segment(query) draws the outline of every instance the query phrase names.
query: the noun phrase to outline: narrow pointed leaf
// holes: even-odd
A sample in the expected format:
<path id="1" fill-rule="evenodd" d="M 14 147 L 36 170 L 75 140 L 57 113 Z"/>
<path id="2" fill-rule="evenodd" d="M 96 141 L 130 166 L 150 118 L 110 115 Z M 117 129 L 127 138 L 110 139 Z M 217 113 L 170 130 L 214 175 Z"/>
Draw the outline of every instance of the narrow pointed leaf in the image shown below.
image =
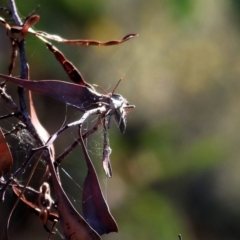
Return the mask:
<path id="1" fill-rule="evenodd" d="M 108 46 L 120 44 L 129 40 L 139 35 L 136 34 L 129 34 L 120 40 L 112 40 L 104 42 L 99 41 L 95 40 L 88 40 L 80 39 L 72 40 L 64 39 L 58 36 L 54 35 L 47 34 L 43 32 L 36 32 L 36 36 L 40 36 L 46 38 L 56 41 L 64 43 L 71 45 L 84 46 L 91 46 L 89 45 L 98 46 Z"/>
<path id="2" fill-rule="evenodd" d="M 21 35 L 25 36 L 27 31 L 33 34 L 38 37 L 42 40 L 46 42 L 47 42 L 46 38 L 47 39 L 72 45 L 83 46 L 88 46 L 92 45 L 97 46 L 108 46 L 120 44 L 133 38 L 137 36 L 138 36 L 138 34 L 132 33 L 125 36 L 121 39 L 120 40 L 116 39 L 103 42 L 101 41 L 96 40 L 76 39 L 65 39 L 57 35 L 49 34 L 45 32 L 41 31 L 36 31 L 32 28 L 30 27 L 32 26 L 38 22 L 40 18 L 38 15 L 31 15 L 26 21 L 24 25 L 22 26 L 14 26 L 10 27 L 5 21 L 4 19 L 0 18 L 0 23 L 2 23 L 5 27 L 6 25 L 10 31 L 15 32 L 20 32 L 20 36 Z"/>
<path id="3" fill-rule="evenodd" d="M 67 196 L 60 184 L 55 171 L 52 161 L 50 161 L 49 164 L 49 169 L 51 173 L 54 190 L 59 218 L 60 223 L 61 225 L 66 239 L 75 240 L 100 240 L 101 238 L 91 227 L 85 220 L 77 211 L 73 206 Z"/>
<path id="4" fill-rule="evenodd" d="M 93 88 L 91 85 L 86 82 L 81 74 L 73 64 L 68 60 L 66 58 L 63 53 L 50 43 L 46 43 L 47 46 L 49 50 L 53 53 L 55 57 L 62 66 L 67 74 L 68 74 L 69 78 L 74 82 L 80 85 L 84 86 L 88 86 L 89 88 Z"/>
<path id="5" fill-rule="evenodd" d="M 4 172 L 5 173 L 9 172 L 10 169 L 13 163 L 12 155 L 3 133 L 0 127 L 0 178 Z"/>
<path id="6" fill-rule="evenodd" d="M 117 39 L 111 40 L 104 42 L 99 41 L 95 40 L 76 39 L 65 39 L 57 35 L 48 34 L 48 33 L 41 31 L 34 31 L 33 29 L 29 29 L 29 31 L 38 37 L 43 40 L 42 38 L 47 39 L 53 40 L 59 42 L 65 43 L 70 45 L 83 46 L 91 46 L 89 45 L 98 46 L 108 46 L 120 44 L 125 42 L 137 36 L 139 35 L 134 33 L 124 36 L 122 39 L 118 40 Z"/>
<path id="7" fill-rule="evenodd" d="M 110 212 L 110 210 L 106 201 L 103 196 L 97 176 L 95 169 L 87 152 L 82 139 L 81 141 L 82 145 L 87 165 L 88 168 L 88 172 L 84 182 L 82 201 L 83 203 L 83 213 L 85 218 L 89 223 L 100 235 L 112 232 L 117 232 L 118 228 L 116 223 L 113 217 Z"/>
<path id="8" fill-rule="evenodd" d="M 84 86 L 81 86 L 77 84 L 71 83 L 55 80 L 28 81 L 13 77 L 8 76 L 6 75 L 0 74 L 0 77 L 6 80 L 14 83 L 28 90 L 32 91 L 36 93 L 45 95 L 53 98 L 63 102 L 74 107 L 75 107 L 84 112 L 89 109 L 94 108 L 101 100 L 102 95 Z"/>

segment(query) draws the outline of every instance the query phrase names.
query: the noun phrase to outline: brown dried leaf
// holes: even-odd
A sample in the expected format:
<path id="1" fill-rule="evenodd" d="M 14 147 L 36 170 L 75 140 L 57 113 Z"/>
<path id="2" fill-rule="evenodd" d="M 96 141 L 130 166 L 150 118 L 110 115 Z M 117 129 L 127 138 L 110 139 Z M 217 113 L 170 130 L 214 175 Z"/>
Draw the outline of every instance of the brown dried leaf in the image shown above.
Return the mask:
<path id="1" fill-rule="evenodd" d="M 134 33 L 124 36 L 122 39 L 118 40 L 117 39 L 111 40 L 104 42 L 99 41 L 95 40 L 76 39 L 65 39 L 57 35 L 48 34 L 48 33 L 41 31 L 34 31 L 33 29 L 29 29 L 29 31 L 38 37 L 42 40 L 46 42 L 48 42 L 47 41 L 43 39 L 48 39 L 53 40 L 59 42 L 65 43 L 70 45 L 83 46 L 91 46 L 89 45 L 98 46 L 108 46 L 120 44 L 125 42 L 139 35 Z"/>
<path id="2" fill-rule="evenodd" d="M 135 33 L 128 34 L 121 39 L 119 40 L 117 39 L 111 40 L 104 42 L 96 40 L 78 39 L 65 39 L 57 35 L 49 34 L 45 32 L 41 31 L 36 31 L 31 28 L 31 26 L 32 26 L 38 22 L 40 17 L 37 15 L 33 15 L 29 18 L 31 19 L 25 23 L 23 27 L 16 26 L 12 26 L 11 28 L 7 25 L 13 32 L 20 32 L 24 34 L 22 35 L 26 35 L 26 31 L 27 31 L 33 34 L 45 42 L 49 42 L 46 39 L 64 43 L 71 45 L 82 46 L 91 46 L 89 45 L 98 46 L 108 46 L 120 44 L 125 42 L 139 35 Z M 6 23 L 4 19 L 0 19 L 2 24 L 6 25 Z"/>
<path id="3" fill-rule="evenodd" d="M 0 177 L 4 173 L 10 172 L 9 171 L 13 163 L 12 155 L 3 133 L 0 127 Z"/>
<path id="4" fill-rule="evenodd" d="M 19 42 L 23 40 L 26 35 L 31 27 L 37 23 L 39 21 L 40 17 L 39 15 L 33 15 L 29 16 L 24 24 L 21 29 L 19 34 L 18 39 Z"/>
<path id="5" fill-rule="evenodd" d="M 58 36 L 54 35 L 47 34 L 43 32 L 36 32 L 36 36 L 42 36 L 42 37 L 61 42 L 71 45 L 84 46 L 88 46 L 92 45 L 97 46 L 108 46 L 120 44 L 133 38 L 134 37 L 139 36 L 136 34 L 129 34 L 122 39 L 120 40 L 112 40 L 104 42 L 102 42 L 94 40 L 86 40 L 82 39 L 70 40 L 64 39 Z"/>

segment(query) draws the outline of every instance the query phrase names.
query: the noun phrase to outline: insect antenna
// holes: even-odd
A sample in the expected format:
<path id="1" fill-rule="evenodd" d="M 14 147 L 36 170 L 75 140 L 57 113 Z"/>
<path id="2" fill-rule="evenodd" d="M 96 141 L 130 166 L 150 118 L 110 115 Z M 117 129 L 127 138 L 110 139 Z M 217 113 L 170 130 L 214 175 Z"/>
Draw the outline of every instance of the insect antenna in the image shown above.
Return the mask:
<path id="1" fill-rule="evenodd" d="M 125 76 L 125 75 L 124 73 L 117 83 L 112 92 L 112 96 L 113 95 L 118 86 L 122 80 Z"/>
<path id="2" fill-rule="evenodd" d="M 123 74 L 121 78 L 119 80 L 111 93 L 111 95 L 113 95 L 118 86 L 122 80 L 125 76 L 125 74 Z M 100 86 L 96 84 L 93 84 L 91 85 L 102 90 L 105 94 L 109 94 L 105 89 Z"/>

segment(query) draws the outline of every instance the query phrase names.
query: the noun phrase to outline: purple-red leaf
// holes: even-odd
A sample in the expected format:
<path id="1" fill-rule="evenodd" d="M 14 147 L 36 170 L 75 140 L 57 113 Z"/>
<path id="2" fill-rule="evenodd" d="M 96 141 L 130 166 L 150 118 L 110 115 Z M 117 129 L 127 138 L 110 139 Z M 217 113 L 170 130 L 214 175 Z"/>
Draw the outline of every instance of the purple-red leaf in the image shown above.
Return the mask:
<path id="1" fill-rule="evenodd" d="M 84 112 L 89 109 L 91 109 L 100 102 L 101 95 L 93 90 L 87 87 L 78 85 L 78 84 L 71 83 L 55 80 L 28 81 L 13 77 L 8 76 L 6 75 L 0 74 L 0 77 L 6 80 L 14 83 L 26 89 L 34 92 L 40 94 L 46 95 L 63 102 L 74 107 L 75 107 Z"/>
<path id="2" fill-rule="evenodd" d="M 9 171 L 13 163 L 12 155 L 3 133 L 0 127 L 0 177 L 4 173 L 10 172 Z"/>
<path id="3" fill-rule="evenodd" d="M 110 212 L 108 205 L 102 193 L 96 172 L 82 140 L 82 145 L 87 165 L 88 169 L 88 172 L 84 182 L 82 201 L 83 203 L 83 213 L 85 218 L 91 226 L 96 231 L 101 235 L 107 233 L 113 232 L 117 232 L 118 228 L 116 223 L 113 217 Z"/>
<path id="4" fill-rule="evenodd" d="M 71 203 L 63 189 L 60 184 L 55 171 L 52 160 L 49 163 L 49 168 L 52 178 L 52 182 L 53 184 L 56 201 L 58 214 L 59 216 L 59 220 L 61 225 L 66 239 L 75 240 L 100 240 L 101 238 L 91 227 L 76 210 Z"/>

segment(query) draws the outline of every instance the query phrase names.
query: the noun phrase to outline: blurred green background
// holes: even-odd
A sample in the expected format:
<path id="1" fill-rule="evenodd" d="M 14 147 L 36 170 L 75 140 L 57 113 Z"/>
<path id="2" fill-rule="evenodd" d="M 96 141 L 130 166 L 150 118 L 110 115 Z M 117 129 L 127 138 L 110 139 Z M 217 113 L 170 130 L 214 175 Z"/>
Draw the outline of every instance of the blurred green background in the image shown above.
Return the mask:
<path id="1" fill-rule="evenodd" d="M 240 5 L 238 0 L 134 0 L 130 1 L 70 0 L 49 1 L 45 0 L 16 0 L 21 17 L 25 17 L 40 3 L 40 8 L 37 12 L 41 17 L 40 22 L 36 24 L 35 29 L 69 38 L 95 39 L 100 40 L 120 39 L 128 33 L 139 33 L 139 37 L 121 45 L 108 47 L 78 47 L 54 43 L 77 67 L 89 83 L 95 83 L 110 91 L 124 73 L 125 77 L 117 90 L 132 103 L 136 105 L 136 109 L 129 114 L 127 130 L 123 136 L 114 125 L 109 132 L 112 151 L 111 159 L 113 170 L 113 179 L 106 179 L 101 166 L 101 158 L 102 136 L 100 131 L 88 141 L 88 148 L 100 175 L 100 181 L 111 210 L 119 226 L 119 233 L 114 233 L 104 236 L 105 240 L 159 239 L 164 240 L 177 240 L 180 233 L 184 240 L 240 239 L 240 170 L 240 135 L 238 131 L 240 127 Z M 43 43 L 33 36 L 27 36 L 26 41 L 27 56 L 30 66 L 32 79 L 51 79 L 68 80 L 67 76 Z M 80 113 L 51 99 L 37 96 L 35 102 L 41 122 L 51 134 L 61 126 L 67 112 L 68 122 L 79 118 Z M 15 217 L 11 224 L 12 239 L 46 239 L 47 235 L 35 216 L 22 211 L 21 215 Z M 62 166 L 69 172 L 73 180 L 67 177 L 70 197 L 76 206 L 80 205 L 79 189 L 75 182 L 81 186 L 87 168 L 80 164 L 80 149 L 74 152 Z M 0 27 L 0 73 L 7 73 L 11 49 L 5 29 Z M 77 135 L 77 131 L 71 130 L 69 135 L 58 141 L 56 149 L 60 153 Z M 2 13 L 3 17 L 11 24 L 13 23 L 10 17 Z M 1 206 L 2 212 L 9 211 L 2 202 Z M 19 75 L 19 63 L 13 74 Z M 0 5 L 7 6 L 7 0 L 2 0 Z M 62 239 L 58 233 L 53 239 Z"/>

